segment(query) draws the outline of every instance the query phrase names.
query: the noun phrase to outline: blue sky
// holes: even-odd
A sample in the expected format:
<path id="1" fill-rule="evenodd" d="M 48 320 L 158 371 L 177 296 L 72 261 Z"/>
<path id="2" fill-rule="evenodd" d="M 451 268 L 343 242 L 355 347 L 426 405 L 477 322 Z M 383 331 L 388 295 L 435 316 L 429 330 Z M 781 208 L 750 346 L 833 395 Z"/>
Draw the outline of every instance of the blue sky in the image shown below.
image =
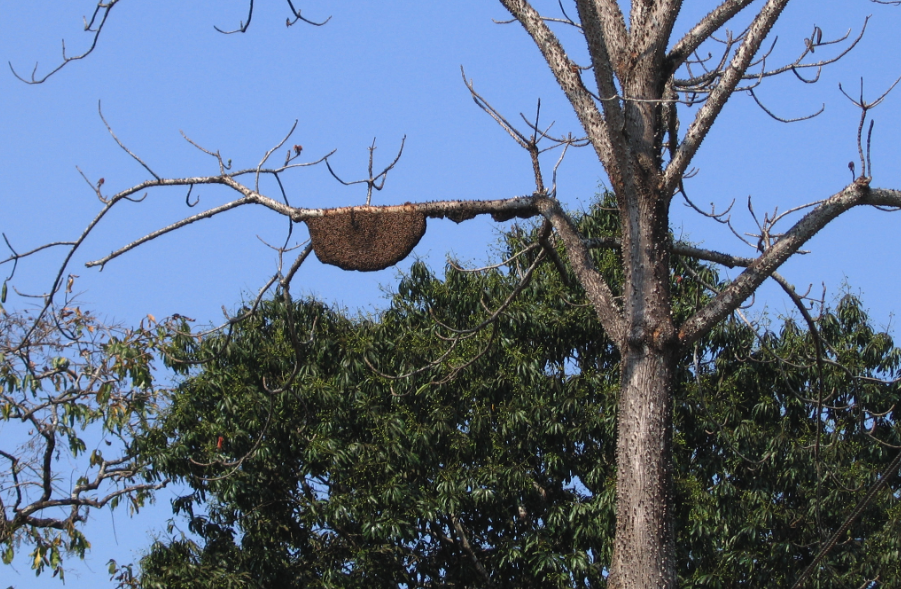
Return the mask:
<path id="1" fill-rule="evenodd" d="M 149 174 L 116 146 L 97 114 L 98 100 L 118 137 L 162 176 L 215 175 L 215 161 L 184 142 L 179 131 L 242 168 L 251 167 L 299 121 L 290 143 L 304 145 L 304 158 L 315 159 L 337 148 L 332 167 L 347 180 L 365 176 L 369 143 L 377 137 L 376 164 L 390 162 L 406 134 L 405 153 L 373 204 L 428 200 L 502 198 L 530 193 L 533 187 L 527 155 L 473 103 L 460 77 L 461 65 L 483 96 L 513 121 L 521 111 L 530 116 L 541 97 L 543 118 L 558 132 L 577 131 L 575 119 L 537 51 L 520 26 L 492 23 L 507 16 L 497 2 L 296 2 L 310 19 L 333 18 L 325 27 L 285 26 L 287 7 L 280 2 L 257 3 L 252 26 L 246 35 L 220 35 L 212 27 L 231 28 L 247 16 L 245 2 L 158 0 L 154 2 L 121 2 L 115 9 L 94 55 L 68 66 L 42 86 L 27 86 L 0 72 L 0 132 L 6 139 L 0 146 L 0 228 L 20 252 L 48 241 L 76 238 L 101 206 L 75 167 L 94 180 L 103 177 L 108 195 L 144 180 Z M 745 95 L 733 96 L 693 165 L 700 171 L 685 187 L 698 204 L 723 208 L 736 199 L 733 218 L 739 231 L 754 230 L 745 202 L 752 195 L 758 216 L 834 195 L 852 179 L 846 163 L 857 159 L 856 136 L 859 113 L 838 91 L 838 82 L 856 94 L 862 76 L 868 98 L 875 98 L 899 76 L 899 9 L 858 1 L 795 0 L 774 33 L 780 39 L 770 58 L 773 65 L 793 60 L 816 24 L 828 39 L 859 30 L 867 14 L 873 15 L 862 43 L 841 62 L 825 69 L 818 85 L 804 85 L 791 75 L 764 82 L 757 95 L 780 116 L 797 117 L 827 107 L 818 119 L 789 125 L 774 122 Z M 288 222 L 267 210 L 246 208 L 182 229 L 111 262 L 101 273 L 82 264 L 190 213 L 182 189 L 152 191 L 141 204 L 124 204 L 105 219 L 72 262 L 80 304 L 116 321 L 135 323 L 148 313 L 161 317 L 177 312 L 207 323 L 252 295 L 275 271 L 276 254 L 262 242 L 281 243 Z M 901 216 L 861 209 L 850 213 L 812 239 L 809 254 L 790 261 L 780 272 L 802 289 L 826 285 L 830 301 L 845 282 L 862 295 L 877 324 L 886 325 L 897 304 Z M 89 39 L 79 30 L 93 3 L 34 0 L 5 6 L 0 55 L 26 76 L 37 60 L 39 74 L 57 65 L 62 37 L 71 53 L 79 53 Z M 160 508 L 131 519 L 122 511 L 97 513 L 87 532 L 96 547 L 85 565 L 72 561 L 66 586 L 79 588 L 106 582 L 106 560 L 129 561 L 164 524 L 169 502 L 163 494 Z M 351 309 L 375 310 L 410 259 L 379 273 L 343 272 L 310 259 L 298 275 L 291 290 Z M 477 263 L 488 259 L 500 227 L 483 217 L 460 225 L 434 220 L 413 255 L 441 268 L 448 254 Z M 901 88 L 874 112 L 873 150 L 874 186 L 900 188 Z M 340 186 L 321 165 L 284 176 L 291 204 L 316 207 L 363 204 L 366 188 Z M 560 169 L 558 196 L 572 208 L 587 206 L 604 180 L 603 170 L 589 149 L 571 150 Z M 753 254 L 726 229 L 689 211 L 676 199 L 673 209 L 673 232 L 707 247 L 744 255 Z M 27 293 L 46 292 L 61 256 L 49 253 L 21 262 L 13 286 Z M 26 562 L 19 559 L 15 571 L 0 568 L 0 585 L 59 586 L 48 577 L 35 582 Z M 200 207 L 215 206 L 235 196 L 223 189 L 199 187 Z M 717 3 L 691 2 L 678 21 L 682 31 Z M 790 306 L 769 286 L 756 302 L 779 314 Z M 574 34 L 560 31 L 576 61 L 585 55 Z M 12 295 L 8 307 L 20 308 L 29 302 Z M 556 2 L 535 2 L 556 15 Z M 545 163 L 547 173 L 558 155 L 551 153 Z M 276 196 L 274 184 L 263 184 L 263 191 Z M 816 55 L 834 55 L 824 47 Z"/>

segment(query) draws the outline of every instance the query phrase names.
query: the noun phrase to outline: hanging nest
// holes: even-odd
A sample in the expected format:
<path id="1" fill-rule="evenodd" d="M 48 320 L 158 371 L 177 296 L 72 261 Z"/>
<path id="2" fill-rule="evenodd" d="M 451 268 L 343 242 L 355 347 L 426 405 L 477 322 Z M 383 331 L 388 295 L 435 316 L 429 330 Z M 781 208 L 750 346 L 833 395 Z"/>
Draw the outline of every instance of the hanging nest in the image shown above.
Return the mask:
<path id="1" fill-rule="evenodd" d="M 306 219 L 314 251 L 321 262 L 337 266 L 345 270 L 374 271 L 390 267 L 406 257 L 418 243 L 426 231 L 426 217 L 411 206 L 396 211 L 378 212 L 350 209 L 327 211 L 323 216 Z"/>

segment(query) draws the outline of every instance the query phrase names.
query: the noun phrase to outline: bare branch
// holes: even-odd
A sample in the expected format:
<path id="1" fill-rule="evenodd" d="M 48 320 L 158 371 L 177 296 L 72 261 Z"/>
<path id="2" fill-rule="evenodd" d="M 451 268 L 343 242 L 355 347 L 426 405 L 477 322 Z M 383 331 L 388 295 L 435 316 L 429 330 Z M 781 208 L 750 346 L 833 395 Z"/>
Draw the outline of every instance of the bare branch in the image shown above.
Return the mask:
<path id="1" fill-rule="evenodd" d="M 84 31 L 93 33 L 91 43 L 87 50 L 80 54 L 70 57 L 66 55 L 66 48 L 64 39 L 62 42 L 62 62 L 55 68 L 40 78 L 36 77 L 38 64 L 36 63 L 29 79 L 25 79 L 18 74 L 10 62 L 8 62 L 13 75 L 21 81 L 30 84 L 41 84 L 64 67 L 69 63 L 83 59 L 92 53 L 96 47 L 101 33 L 111 10 L 118 4 L 120 0 L 99 0 L 89 21 L 85 18 Z M 99 17 L 100 21 L 96 29 L 92 28 Z"/>
<path id="2" fill-rule="evenodd" d="M 242 33 L 246 32 L 251 22 L 253 16 L 254 4 L 254 0 L 249 0 L 248 14 L 246 22 L 242 21 L 239 23 L 239 27 L 237 29 L 231 30 L 226 31 L 221 29 L 214 25 L 214 29 L 219 32 L 225 34 Z"/>
<path id="3" fill-rule="evenodd" d="M 864 97 L 863 79 L 860 80 L 860 97 L 856 100 L 850 97 L 839 82 L 839 88 L 844 96 L 862 111 L 857 133 L 857 143 L 861 165 L 861 179 L 872 178 L 872 172 L 869 165 L 870 159 L 870 142 L 873 126 L 873 121 L 871 121 L 867 139 L 867 144 L 866 157 L 864 151 L 862 139 L 863 128 L 868 111 L 880 105 L 901 80 L 900 76 L 885 92 L 872 102 L 866 101 Z M 849 164 L 852 170 L 853 176 L 853 164 Z"/>
<path id="4" fill-rule="evenodd" d="M 369 177 L 363 180 L 347 181 L 342 180 L 333 170 L 328 160 L 328 155 L 324 159 L 328 170 L 337 181 L 346 186 L 365 183 L 367 186 L 367 191 L 366 206 L 370 206 L 372 193 L 373 189 L 381 191 L 386 181 L 388 172 L 394 168 L 402 155 L 405 143 L 406 135 L 402 139 L 400 147 L 395 159 L 378 174 L 373 175 L 373 160 L 376 147 L 376 142 L 375 137 L 369 149 L 369 160 L 368 165 Z"/>
<path id="5" fill-rule="evenodd" d="M 586 138 L 573 138 L 571 134 L 564 137 L 555 137 L 548 134 L 554 122 L 543 129 L 539 126 L 541 103 L 539 98 L 537 105 L 535 120 L 530 122 L 522 112 L 521 117 L 530 128 L 531 132 L 528 136 L 517 129 L 484 98 L 475 90 L 473 81 L 466 79 L 465 73 L 461 67 L 464 83 L 467 87 L 475 103 L 503 128 L 517 144 L 529 153 L 535 182 L 536 193 L 546 193 L 539 158 L 542 153 L 563 146 L 562 152 L 553 169 L 553 186 L 548 194 L 554 195 L 556 191 L 556 175 L 558 167 L 563 160 L 569 147 L 584 147 L 590 143 Z M 548 139 L 552 144 L 548 147 L 539 148 L 539 144 L 543 139 Z"/>
<path id="6" fill-rule="evenodd" d="M 750 86 L 736 86 L 733 92 L 746 91 L 759 85 L 763 79 L 791 72 L 803 83 L 812 84 L 818 81 L 823 68 L 840 60 L 856 47 L 865 34 L 868 22 L 867 18 L 858 34 L 843 50 L 833 57 L 812 62 L 804 62 L 807 55 L 815 53 L 816 48 L 841 43 L 850 37 L 851 29 L 837 39 L 822 41 L 822 29 L 815 27 L 811 37 L 804 39 L 805 47 L 801 54 L 792 62 L 774 69 L 766 69 L 766 61 L 776 44 L 775 40 L 768 51 L 761 57 L 749 64 L 747 69 L 760 65 L 760 72 L 742 74 L 741 80 L 753 82 Z M 704 74 L 696 76 L 691 75 L 691 63 L 685 62 L 686 68 L 689 72 L 689 79 L 674 79 L 674 87 L 680 91 L 701 94 L 709 94 L 716 86 L 715 82 L 723 76 L 726 62 L 734 43 L 742 41 L 747 37 L 747 30 L 734 39 L 729 33 L 725 40 L 720 41 L 724 46 L 720 64 L 713 68 L 704 68 Z M 816 74 L 811 78 L 806 78 L 800 73 L 807 69 L 816 69 Z"/>
<path id="7" fill-rule="evenodd" d="M 522 25 L 533 39 L 550 67 L 561 88 L 573 106 L 581 123 L 609 177 L 616 187 L 623 184 L 623 168 L 619 158 L 625 158 L 627 153 L 614 148 L 611 142 L 614 132 L 608 125 L 610 113 L 606 122 L 595 105 L 594 99 L 582 82 L 579 67 L 568 58 L 560 42 L 532 6 L 526 0 L 501 0 L 503 4 Z M 617 131 L 616 137 L 621 137 Z"/>
<path id="8" fill-rule="evenodd" d="M 298 256 L 293 263 L 289 270 L 284 276 L 280 283 L 284 288 L 288 288 L 293 278 L 296 273 L 312 251 L 312 245 L 308 244 Z"/>
<path id="9" fill-rule="evenodd" d="M 98 101 L 98 113 L 109 133 L 119 146 L 123 150 L 145 168 L 155 179 L 160 180 L 160 178 L 148 165 L 124 145 L 115 134 L 103 115 L 100 101 Z"/>
<path id="10" fill-rule="evenodd" d="M 838 54 L 831 58 L 809 63 L 802 62 L 808 53 L 813 53 L 816 47 L 832 45 L 842 42 L 849 38 L 851 33 L 850 28 L 844 36 L 830 41 L 822 41 L 822 31 L 815 27 L 812 38 L 805 38 L 805 50 L 793 63 L 771 70 L 762 71 L 758 76 L 746 76 L 745 79 L 772 77 L 790 71 L 794 73 L 803 83 L 815 83 L 819 78 L 820 72 L 824 66 L 836 63 L 854 49 L 864 36 L 869 20 L 867 16 L 860 32 L 854 40 Z M 806 79 L 800 76 L 799 70 L 816 68 L 818 74 L 812 79 Z"/>
<path id="11" fill-rule="evenodd" d="M 540 244 L 534 243 L 517 252 L 512 256 L 500 262 L 482 267 L 469 269 L 461 267 L 453 260 L 449 259 L 448 264 L 456 270 L 461 272 L 472 273 L 483 272 L 488 270 L 495 269 L 508 265 L 517 258 L 541 246 Z"/>
<path id="12" fill-rule="evenodd" d="M 821 229 L 840 214 L 857 205 L 901 206 L 901 191 L 884 189 L 870 189 L 866 182 L 854 183 L 844 190 L 824 200 L 812 211 L 803 217 L 712 301 L 683 324 L 679 336 L 683 346 L 692 344 L 713 325 L 722 319 L 751 295 L 754 290 L 806 242 Z"/>
<path id="13" fill-rule="evenodd" d="M 102 270 L 106 263 L 139 246 L 156 238 L 197 221 L 210 218 L 218 214 L 238 207 L 251 202 L 247 198 L 242 198 L 208 210 L 186 218 L 150 233 L 118 249 L 106 256 L 97 260 L 87 262 L 86 267 L 100 266 Z"/>
<path id="14" fill-rule="evenodd" d="M 720 28 L 746 7 L 751 4 L 754 0 L 727 0 L 709 13 L 678 42 L 669 53 L 669 58 L 673 63 L 673 70 L 677 69 L 680 65 Z"/>
<path id="15" fill-rule="evenodd" d="M 699 109 L 674 157 L 667 166 L 664 175 L 664 186 L 662 192 L 666 194 L 673 194 L 681 178 L 726 102 L 744 75 L 753 57 L 789 0 L 768 0 L 749 28 L 748 32 L 727 69 L 705 104 Z"/>
<path id="16" fill-rule="evenodd" d="M 762 103 L 757 97 L 752 88 L 748 92 L 760 108 L 768 115 L 772 118 L 780 122 L 789 123 L 807 120 L 814 118 L 825 111 L 825 102 L 818 111 L 812 114 L 800 117 L 788 119 L 780 117 L 776 115 L 766 107 Z"/>
<path id="17" fill-rule="evenodd" d="M 285 25 L 289 27 L 300 21 L 315 26 L 322 26 L 331 20 L 331 16 L 320 22 L 313 21 L 306 18 L 301 15 L 301 11 L 295 8 L 291 0 L 287 0 L 290 10 L 295 19 L 288 18 Z M 238 28 L 233 30 L 223 30 L 216 26 L 213 27 L 217 31 L 224 34 L 245 33 L 249 27 L 253 16 L 254 6 L 254 0 L 249 0 L 248 13 L 246 21 L 240 21 Z"/>
<path id="18" fill-rule="evenodd" d="M 7 246 L 12 253 L 9 257 L 0 261 L 0 266 L 11 261 L 14 265 L 7 279 L 12 279 L 19 259 L 25 258 L 44 250 L 52 247 L 65 246 L 71 246 L 75 244 L 75 242 L 53 242 L 42 245 L 23 253 L 17 253 L 10 243 L 5 233 L 2 236 Z"/>

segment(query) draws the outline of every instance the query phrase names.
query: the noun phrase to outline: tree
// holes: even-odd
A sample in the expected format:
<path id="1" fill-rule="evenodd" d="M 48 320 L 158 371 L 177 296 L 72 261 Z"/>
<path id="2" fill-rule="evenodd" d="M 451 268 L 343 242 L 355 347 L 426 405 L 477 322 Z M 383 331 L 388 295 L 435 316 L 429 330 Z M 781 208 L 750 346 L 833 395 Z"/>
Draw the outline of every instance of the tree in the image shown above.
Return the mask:
<path id="1" fill-rule="evenodd" d="M 162 475 L 185 481 L 193 491 L 175 503 L 204 544 L 178 537 L 155 544 L 141 563 L 141 587 L 601 587 L 610 562 L 614 530 L 615 426 L 619 356 L 611 341 L 598 346 L 591 309 L 570 271 L 563 275 L 533 246 L 507 271 L 464 272 L 450 265 L 440 281 L 420 263 L 402 280 L 388 310 L 375 317 L 350 319 L 310 299 L 286 308 L 280 299 L 265 301 L 259 314 L 232 333 L 197 342 L 186 338 L 185 358 L 206 363 L 187 374 L 159 428 L 139 444 Z M 787 586 L 799 576 L 816 547 L 820 528 L 838 529 L 894 455 L 881 441 L 896 444 L 900 434 L 894 414 L 901 354 L 886 334 L 873 331 L 857 300 L 848 296 L 816 320 L 831 362 L 823 375 L 829 409 L 817 416 L 818 371 L 810 333 L 787 320 L 776 330 L 756 330 L 736 318 L 723 323 L 681 362 L 674 421 L 677 568 L 683 587 Z M 866 509 L 824 564 L 818 587 L 860 586 L 867 579 L 892 587 L 900 581 L 897 502 L 885 493 Z M 699 282 L 679 279 L 693 273 L 708 284 L 724 285 L 712 269 L 690 261 L 674 268 L 673 281 L 678 313 L 687 314 L 706 296 Z M 615 237 L 616 217 L 598 207 L 576 223 L 582 236 L 599 239 Z M 447 354 L 446 343 L 463 316 L 479 321 L 498 316 L 490 332 L 474 332 Z M 537 231 L 507 233 L 502 258 L 513 256 L 536 241 Z M 591 256 L 609 284 L 619 283 L 617 257 L 607 250 Z M 306 336 L 298 352 L 292 328 Z M 897 475 L 890 482 L 893 492 L 901 488 Z M 419 369 L 415 378 L 395 377 Z"/>
<path id="2" fill-rule="evenodd" d="M 167 178 L 145 165 L 150 179 L 105 197 L 99 180 L 91 184 L 104 205 L 97 222 L 113 207 L 147 190 L 169 186 L 222 185 L 239 193 L 239 198 L 160 229 L 93 263 L 100 266 L 146 242 L 198 220 L 249 204 L 259 204 L 309 227 L 312 243 L 274 279 L 286 294 L 291 281 L 313 248 L 320 259 L 344 268 L 370 270 L 393 264 L 415 246 L 425 229 L 425 219 L 445 217 L 461 222 L 483 213 L 500 220 L 539 217 L 545 221 L 538 241 L 552 258 L 555 241 L 559 241 L 601 324 L 597 339 L 609 338 L 620 352 L 621 369 L 617 438 L 617 530 L 610 576 L 613 588 L 673 587 L 676 582 L 672 456 L 672 414 L 680 358 L 738 307 L 769 277 L 789 287 L 775 272 L 813 236 L 845 211 L 858 206 L 901 206 L 901 192 L 871 186 L 868 140 L 863 137 L 866 115 L 880 100 L 855 99 L 861 111 L 859 136 L 860 167 L 851 184 L 830 195 L 815 195 L 816 204 L 799 220 L 783 231 L 786 213 L 767 214 L 759 223 L 757 258 L 750 259 L 683 247 L 670 234 L 670 208 L 703 141 L 733 94 L 753 91 L 757 84 L 776 75 L 819 70 L 845 53 L 822 60 L 815 51 L 834 43 L 815 27 L 798 60 L 771 69 L 762 46 L 789 0 L 725 0 L 679 37 L 673 32 L 682 4 L 679 0 L 633 1 L 627 16 L 614 0 L 576 0 L 576 18 L 543 16 L 526 0 L 500 0 L 502 4 L 532 38 L 580 121 L 585 143 L 593 149 L 607 176 L 619 211 L 622 234 L 617 241 L 586 243 L 556 198 L 556 183 L 546 184 L 541 151 L 548 142 L 564 148 L 581 144 L 570 136 L 554 138 L 541 130 L 536 119 L 524 133 L 516 130 L 470 87 L 474 97 L 525 149 L 534 165 L 535 190 L 531 196 L 485 201 L 422 202 L 395 206 L 361 206 L 325 209 L 292 206 L 284 193 L 281 200 L 260 193 L 258 184 L 242 183 L 245 178 L 278 177 L 299 164 L 300 144 L 289 150 L 283 166 L 265 168 L 273 148 L 258 167 L 234 170 L 216 151 L 204 150 L 216 160 L 218 170 L 214 175 Z M 744 270 L 710 300 L 681 320 L 674 313 L 670 279 L 671 256 L 691 255 Z M 621 292 L 606 282 L 591 261 L 589 247 L 617 247 L 623 276 Z M 552 26 L 574 28 L 590 58 L 585 64 L 572 61 Z M 97 4 L 97 36 L 115 2 Z M 361 182 L 378 190 L 393 165 Z M 721 59 L 696 59 L 697 51 L 715 48 Z M 726 28 L 735 26 L 741 33 L 733 36 Z M 96 223 L 74 245 L 78 247 Z M 292 17 L 301 16 L 291 3 Z M 857 43 L 849 39 L 844 52 Z"/>
<path id="3" fill-rule="evenodd" d="M 36 319 L 27 313 L 8 314 L 0 309 L 0 422 L 3 426 L 0 441 L 0 539 L 4 564 L 10 564 L 19 545 L 31 546 L 32 564 L 37 573 L 48 567 L 63 578 L 62 557 L 68 553 L 82 557 L 90 545 L 80 528 L 91 510 L 126 502 L 131 511 L 137 511 L 155 490 L 165 486 L 169 480 L 148 481 L 147 462 L 136 453 L 131 437 L 156 417 L 161 389 L 154 387 L 151 375 L 153 355 L 170 328 L 154 325 L 154 318 L 148 318 L 148 326 L 133 330 L 105 326 L 91 314 L 72 304 Z M 80 474 L 68 472 L 73 464 Z"/>

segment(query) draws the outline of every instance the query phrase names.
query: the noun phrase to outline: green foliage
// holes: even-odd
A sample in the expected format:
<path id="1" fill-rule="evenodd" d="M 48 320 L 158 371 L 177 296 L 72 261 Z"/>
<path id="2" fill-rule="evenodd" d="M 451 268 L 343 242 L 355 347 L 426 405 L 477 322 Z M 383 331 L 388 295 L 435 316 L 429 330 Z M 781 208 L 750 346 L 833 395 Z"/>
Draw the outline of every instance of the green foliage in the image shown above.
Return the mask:
<path id="1" fill-rule="evenodd" d="M 614 531 L 615 433 L 619 359 L 571 276 L 565 276 L 534 247 L 518 255 L 505 268 L 470 274 L 449 266 L 442 281 L 418 263 L 401 282 L 388 310 L 373 318 L 349 318 L 312 300 L 286 306 L 280 299 L 265 302 L 257 315 L 226 333 L 201 340 L 182 336 L 181 354 L 203 365 L 188 372 L 158 428 L 136 442 L 159 475 L 187 482 L 193 492 L 174 503 L 201 544 L 185 536 L 153 544 L 132 584 L 153 587 L 604 587 Z M 832 529 L 836 529 L 894 454 L 872 438 L 899 444 L 894 409 L 900 387 L 877 380 L 896 376 L 900 354 L 887 335 L 872 331 L 856 300 L 849 298 L 819 320 L 828 348 L 823 395 L 817 404 L 817 369 L 809 334 L 790 322 L 761 339 L 745 324 L 727 320 L 686 356 L 676 397 L 674 472 L 681 582 L 685 587 L 788 586 Z M 899 585 L 897 478 L 829 557 L 817 580 L 819 587 L 855 586 L 879 574 L 885 586 Z M 705 300 L 701 282 L 718 284 L 715 272 L 694 262 L 677 259 L 673 283 L 676 314 L 686 315 Z M 579 219 L 585 237 L 615 236 L 615 217 L 596 207 Z M 504 239 L 505 259 L 527 248 L 536 235 L 514 228 Z M 595 261 L 613 285 L 619 284 L 615 250 L 594 250 Z M 505 308 L 504 304 L 536 261 L 531 279 Z"/>
<path id="2" fill-rule="evenodd" d="M 750 331 L 728 323 L 712 333 L 697 369 L 700 375 L 677 408 L 678 521 L 681 536 L 692 541 L 680 543 L 684 582 L 690 586 L 730 587 L 738 583 L 751 587 L 790 586 L 832 532 L 838 528 L 897 453 L 901 436 L 898 424 L 899 372 L 901 354 L 887 334 L 873 331 L 858 299 L 846 295 L 833 310 L 822 313 L 817 326 L 826 350 L 820 395 L 815 349 L 810 333 L 787 319 L 779 333 L 767 333 L 761 342 Z M 878 578 L 887 588 L 901 583 L 901 529 L 898 505 L 900 482 L 895 472 L 888 485 L 832 552 L 811 587 L 859 587 L 865 580 Z"/>
<path id="3" fill-rule="evenodd" d="M 131 330 L 111 328 L 77 307 L 66 307 L 36 318 L 25 313 L 11 314 L 0 313 L 0 433 L 0 548 L 4 565 L 12 563 L 16 550 L 23 545 L 30 547 L 32 566 L 38 574 L 48 568 L 63 579 L 63 556 L 67 554 L 83 557 L 90 544 L 80 529 L 90 509 L 116 505 L 120 499 L 127 499 L 131 508 L 137 510 L 161 484 L 144 480 L 146 462 L 135 454 L 130 442 L 136 431 L 144 429 L 159 411 L 158 397 L 161 392 L 152 386 L 152 360 L 169 333 L 169 326 L 157 326 L 151 317 L 148 326 Z M 70 465 L 76 464 L 80 476 L 73 478 Z"/>

